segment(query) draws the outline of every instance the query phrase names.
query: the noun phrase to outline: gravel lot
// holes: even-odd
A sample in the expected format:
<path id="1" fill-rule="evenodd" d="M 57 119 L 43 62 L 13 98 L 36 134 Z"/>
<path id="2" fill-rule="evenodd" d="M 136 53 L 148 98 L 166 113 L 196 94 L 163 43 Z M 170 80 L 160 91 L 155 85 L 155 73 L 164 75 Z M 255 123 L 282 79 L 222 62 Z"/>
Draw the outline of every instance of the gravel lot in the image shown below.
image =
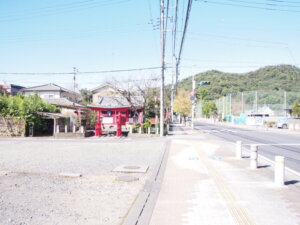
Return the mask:
<path id="1" fill-rule="evenodd" d="M 117 140 L 113 138 L 106 138 L 99 140 L 90 139 L 76 140 L 37 139 L 0 139 L 0 225 L 9 225 L 47 225 L 87 224 L 116 225 L 121 224 L 144 184 L 151 174 L 153 168 L 159 161 L 164 149 L 165 140 L 159 138 L 137 139 L 127 139 Z M 128 165 L 149 165 L 148 173 L 131 173 L 126 175 L 137 177 L 139 181 L 129 182 L 115 181 L 116 177 L 123 175 L 123 173 L 110 172 L 116 167 L 123 164 Z M 63 177 L 58 175 L 63 172 L 80 173 L 83 177 Z"/>

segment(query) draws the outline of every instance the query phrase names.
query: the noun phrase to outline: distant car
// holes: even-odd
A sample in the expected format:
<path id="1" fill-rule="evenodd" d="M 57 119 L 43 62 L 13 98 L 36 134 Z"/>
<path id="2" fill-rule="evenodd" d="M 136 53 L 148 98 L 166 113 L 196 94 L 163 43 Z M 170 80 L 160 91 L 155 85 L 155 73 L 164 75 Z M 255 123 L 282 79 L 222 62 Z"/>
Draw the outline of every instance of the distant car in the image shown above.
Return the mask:
<path id="1" fill-rule="evenodd" d="M 292 117 L 289 117 L 285 118 L 279 119 L 276 125 L 277 128 L 288 129 L 288 121 L 292 119 L 299 119 L 297 118 Z"/>

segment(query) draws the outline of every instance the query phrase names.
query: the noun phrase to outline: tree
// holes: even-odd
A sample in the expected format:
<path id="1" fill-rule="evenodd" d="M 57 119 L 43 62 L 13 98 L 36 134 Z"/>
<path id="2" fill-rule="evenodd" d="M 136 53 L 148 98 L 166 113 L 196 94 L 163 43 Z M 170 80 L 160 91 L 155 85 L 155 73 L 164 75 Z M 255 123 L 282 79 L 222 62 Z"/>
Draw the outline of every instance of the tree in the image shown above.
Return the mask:
<path id="1" fill-rule="evenodd" d="M 202 88 L 199 87 L 197 90 L 197 91 L 196 95 L 199 100 L 207 100 L 208 95 L 208 91 L 206 89 Z"/>
<path id="2" fill-rule="evenodd" d="M 300 117 L 300 111 L 299 104 L 298 100 L 296 100 L 293 105 L 292 110 L 292 115 L 296 117 Z"/>
<path id="3" fill-rule="evenodd" d="M 209 117 L 217 114 L 217 108 L 215 102 L 209 101 L 208 102 L 204 102 L 202 106 L 202 114 L 207 117 Z"/>
<path id="4" fill-rule="evenodd" d="M 178 92 L 178 95 L 175 97 L 174 102 L 174 112 L 179 114 L 183 116 L 183 117 L 187 117 L 191 112 L 192 105 L 192 101 L 190 100 L 190 96 L 189 92 L 182 89 L 181 88 Z"/>
<path id="5" fill-rule="evenodd" d="M 16 96 L 5 96 L 7 95 L 0 96 L 0 117 L 11 117 L 17 120 L 21 120 L 25 121 L 27 130 L 30 124 L 34 124 L 35 130 L 37 134 L 41 133 L 48 130 L 48 122 L 44 120 L 41 116 L 36 113 L 39 112 L 57 112 L 57 108 L 44 101 L 36 95 L 25 97 L 20 94 Z"/>
<path id="6" fill-rule="evenodd" d="M 83 104 L 90 104 L 92 101 L 92 93 L 88 90 L 85 88 L 86 89 L 81 89 L 80 92 L 81 98 L 83 102 Z"/>

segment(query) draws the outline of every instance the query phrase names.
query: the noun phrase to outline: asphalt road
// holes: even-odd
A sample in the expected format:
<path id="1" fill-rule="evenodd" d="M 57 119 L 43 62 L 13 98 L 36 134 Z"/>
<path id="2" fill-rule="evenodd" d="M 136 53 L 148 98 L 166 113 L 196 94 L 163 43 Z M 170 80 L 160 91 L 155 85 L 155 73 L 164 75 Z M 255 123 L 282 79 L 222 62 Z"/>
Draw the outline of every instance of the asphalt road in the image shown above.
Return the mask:
<path id="1" fill-rule="evenodd" d="M 286 164 L 287 167 L 300 173 L 300 138 L 300 134 L 291 134 L 286 130 L 282 130 L 282 132 L 275 132 L 271 130 L 267 131 L 263 131 L 258 129 L 250 129 L 223 125 L 217 124 L 212 124 L 200 122 L 195 122 L 194 124 L 195 130 L 212 135 L 213 135 L 231 142 L 242 141 L 243 144 L 264 144 L 259 146 L 258 151 L 260 155 L 262 155 L 272 160 L 277 155 L 285 156 Z M 281 144 L 299 144 L 299 145 L 283 145 Z M 250 146 L 244 146 L 249 149 Z"/>

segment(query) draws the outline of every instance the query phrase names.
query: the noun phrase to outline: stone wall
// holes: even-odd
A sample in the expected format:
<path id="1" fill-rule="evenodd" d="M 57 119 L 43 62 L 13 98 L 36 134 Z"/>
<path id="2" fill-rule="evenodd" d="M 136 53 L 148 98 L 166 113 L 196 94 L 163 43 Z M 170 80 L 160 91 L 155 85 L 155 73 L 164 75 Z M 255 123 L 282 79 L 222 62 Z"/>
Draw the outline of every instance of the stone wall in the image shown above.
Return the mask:
<path id="1" fill-rule="evenodd" d="M 24 136 L 25 134 L 25 121 L 14 118 L 0 117 L 0 136 L 4 137 L 17 136 Z"/>

